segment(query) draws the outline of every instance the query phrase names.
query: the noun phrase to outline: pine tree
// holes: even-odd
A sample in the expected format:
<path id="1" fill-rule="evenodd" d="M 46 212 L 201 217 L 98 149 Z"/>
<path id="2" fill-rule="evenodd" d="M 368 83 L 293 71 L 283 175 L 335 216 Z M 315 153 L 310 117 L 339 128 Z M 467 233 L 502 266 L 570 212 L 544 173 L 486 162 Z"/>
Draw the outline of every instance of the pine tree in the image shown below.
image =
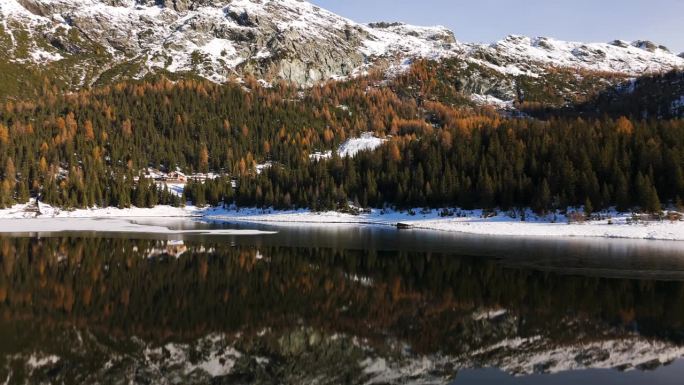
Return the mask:
<path id="1" fill-rule="evenodd" d="M 584 204 L 584 213 L 588 220 L 589 219 L 590 219 L 593 213 L 593 207 L 591 199 L 588 197 L 587 197 Z"/>
<path id="2" fill-rule="evenodd" d="M 6 180 L 4 180 L 0 182 L 0 208 L 4 209 L 5 208 L 11 205 L 11 190 L 9 184 Z"/>
<path id="3" fill-rule="evenodd" d="M 651 185 L 647 194 L 643 209 L 651 213 L 660 213 L 662 210 L 661 204 L 656 188 L 652 185 Z"/>
<path id="4" fill-rule="evenodd" d="M 533 207 L 535 211 L 539 214 L 546 214 L 551 204 L 551 192 L 547 181 L 544 179 L 541 185 L 538 190 Z"/>
<path id="5" fill-rule="evenodd" d="M 29 201 L 30 197 L 29 189 L 26 180 L 22 181 L 18 183 L 17 195 L 17 199 L 19 203 L 25 203 Z"/>
<path id="6" fill-rule="evenodd" d="M 493 207 L 494 203 L 494 194 L 495 194 L 492 180 L 488 173 L 485 171 L 478 183 L 478 188 L 480 203 L 483 208 L 489 208 Z"/>
<path id="7" fill-rule="evenodd" d="M 616 207 L 618 211 L 623 212 L 627 211 L 631 206 L 631 201 L 628 183 L 623 173 L 620 172 L 617 179 L 616 194 Z"/>

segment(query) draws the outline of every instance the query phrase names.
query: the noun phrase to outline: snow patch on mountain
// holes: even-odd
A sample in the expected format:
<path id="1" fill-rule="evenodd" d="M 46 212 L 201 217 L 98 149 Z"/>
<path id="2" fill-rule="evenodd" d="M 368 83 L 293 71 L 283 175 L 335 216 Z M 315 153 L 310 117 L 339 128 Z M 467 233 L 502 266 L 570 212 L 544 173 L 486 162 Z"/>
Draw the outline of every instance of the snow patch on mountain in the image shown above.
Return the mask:
<path id="1" fill-rule="evenodd" d="M 376 23 L 367 25 L 369 36 L 363 43 L 361 50 L 368 57 L 386 55 L 391 52 L 410 57 L 417 57 L 431 59 L 440 59 L 455 54 L 460 46 L 455 39 L 452 32 L 443 26 L 427 27 L 414 26 L 401 23 L 388 24 L 384 23 Z"/>
<path id="2" fill-rule="evenodd" d="M 0 13 L 3 17 L 3 21 L 6 22 L 6 18 L 10 16 L 19 17 L 29 20 L 43 21 L 45 19 L 29 11 L 16 0 L 0 0 Z"/>
<path id="3" fill-rule="evenodd" d="M 363 151 L 374 151 L 385 143 L 388 139 L 377 137 L 371 132 L 361 134 L 361 136 L 357 138 L 349 138 L 339 146 L 336 152 L 338 156 L 342 158 L 347 157 L 354 157 L 359 153 Z M 332 158 L 334 152 L 330 151 L 319 152 L 321 151 L 310 154 L 309 158 L 314 161 L 319 161 Z"/>
<path id="4" fill-rule="evenodd" d="M 383 145 L 388 140 L 381 138 L 375 137 L 373 133 L 364 133 L 358 138 L 353 138 L 349 139 L 340 146 L 338 150 L 339 157 L 355 157 L 359 152 L 366 151 L 372 151 Z"/>
<path id="5" fill-rule="evenodd" d="M 470 96 L 472 101 L 479 105 L 486 105 L 494 107 L 499 109 L 506 110 L 510 110 L 514 108 L 513 101 L 506 101 L 495 97 L 491 95 L 486 95 L 474 94 Z"/>
<path id="6" fill-rule="evenodd" d="M 64 58 L 61 54 L 44 50 L 39 48 L 34 48 L 30 53 L 30 55 L 33 60 L 33 62 L 41 64 L 58 61 Z"/>

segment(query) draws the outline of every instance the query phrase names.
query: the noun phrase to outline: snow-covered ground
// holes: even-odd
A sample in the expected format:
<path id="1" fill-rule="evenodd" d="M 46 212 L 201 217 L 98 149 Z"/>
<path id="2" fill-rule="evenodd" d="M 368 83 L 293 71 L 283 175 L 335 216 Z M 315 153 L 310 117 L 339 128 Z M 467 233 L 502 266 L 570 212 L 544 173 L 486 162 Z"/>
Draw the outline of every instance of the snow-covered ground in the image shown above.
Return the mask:
<path id="1" fill-rule="evenodd" d="M 385 143 L 386 139 L 379 138 L 374 136 L 373 133 L 364 133 L 358 138 L 351 138 L 344 142 L 338 149 L 338 154 L 342 157 L 353 157 L 363 151 L 373 151 Z"/>
<path id="2" fill-rule="evenodd" d="M 372 132 L 361 133 L 360 137 L 350 138 L 341 144 L 336 151 L 338 155 L 343 158 L 348 157 L 354 157 L 361 152 L 366 151 L 374 151 L 385 143 L 389 139 L 376 137 Z M 324 152 L 316 152 L 310 155 L 310 160 L 318 161 L 331 158 L 332 156 L 332 151 L 328 151 Z"/>
<path id="3" fill-rule="evenodd" d="M 604 219 L 570 224 L 562 214 L 539 217 L 528 211 L 523 222 L 520 213 L 513 216 L 509 213 L 501 212 L 495 215 L 484 215 L 481 210 L 466 211 L 450 210 L 455 216 L 441 217 L 441 210 L 415 210 L 411 211 L 375 210 L 357 215 L 334 212 L 312 212 L 308 210 L 281 211 L 254 209 L 199 208 L 191 206 L 180 208 L 160 206 L 151 209 L 143 208 L 118 209 L 114 208 L 92 209 L 82 209 L 70 211 L 60 210 L 41 204 L 41 215 L 26 210 L 27 205 L 17 205 L 9 209 L 0 210 L 0 233 L 67 231 L 143 232 L 156 233 L 179 233 L 162 226 L 147 226 L 132 224 L 125 219 L 138 218 L 191 218 L 234 222 L 269 223 L 281 225 L 314 226 L 338 224 L 343 225 L 363 225 L 394 226 L 401 223 L 413 228 L 480 235 L 493 235 L 523 237 L 592 237 L 684 241 L 684 221 L 634 221 L 631 214 L 612 212 L 602 214 Z"/>
<path id="4" fill-rule="evenodd" d="M 541 217 L 536 217 L 532 212 L 527 212 L 525 222 L 519 218 L 513 218 L 507 213 L 500 213 L 494 216 L 485 218 L 481 210 L 465 211 L 459 212 L 462 216 L 442 217 L 439 210 L 431 210 L 423 212 L 419 209 L 412 213 L 406 212 L 373 210 L 369 213 L 354 215 L 335 212 L 314 213 L 308 210 L 288 211 L 268 211 L 251 209 L 247 210 L 219 212 L 206 211 L 205 218 L 221 220 L 303 225 L 342 224 L 358 224 L 395 226 L 399 223 L 407 225 L 415 229 L 423 229 L 482 235 L 494 235 L 524 237 L 593 237 L 684 241 L 684 221 L 632 221 L 632 214 L 606 213 L 606 219 L 589 221 L 581 223 L 569 223 L 567 218 L 561 215 Z"/>
<path id="5" fill-rule="evenodd" d="M 57 209 L 40 203 L 41 215 L 27 210 L 28 205 L 17 205 L 8 209 L 0 210 L 0 233 L 29 233 L 74 232 L 139 233 L 163 235 L 184 234 L 246 235 L 268 234 L 269 232 L 250 230 L 174 230 L 166 226 L 132 223 L 129 219 L 142 218 L 163 218 L 182 217 L 189 218 L 202 216 L 202 211 L 193 206 L 187 206 L 183 208 L 176 208 L 168 206 L 158 206 L 154 208 L 138 208 L 120 209 L 116 208 L 84 209 L 69 211 Z"/>
<path id="6" fill-rule="evenodd" d="M 218 235 L 237 235 L 241 236 L 271 234 L 275 233 L 256 230 L 225 230 L 221 229 L 209 230 L 176 230 L 163 226 L 133 223 L 125 218 L 85 218 L 81 217 L 67 218 L 42 218 L 0 219 L 0 233 L 25 234 L 73 232 L 116 233 L 131 233 L 165 235 L 195 234 Z"/>

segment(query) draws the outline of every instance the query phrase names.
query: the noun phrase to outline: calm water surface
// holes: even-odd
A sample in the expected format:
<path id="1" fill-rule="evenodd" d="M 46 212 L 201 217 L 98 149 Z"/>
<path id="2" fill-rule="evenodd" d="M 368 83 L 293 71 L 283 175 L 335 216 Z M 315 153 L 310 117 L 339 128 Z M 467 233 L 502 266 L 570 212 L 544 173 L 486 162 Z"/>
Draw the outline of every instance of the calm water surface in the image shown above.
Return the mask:
<path id="1" fill-rule="evenodd" d="M 684 373 L 684 245 L 673 241 L 509 239 L 371 227 L 282 227 L 212 223 L 136 221 L 142 223 L 169 225 L 178 229 L 217 228 L 257 228 L 278 233 L 253 236 L 103 234 L 81 233 L 16 235 L 0 237 L 0 384 L 271 384 L 443 383 L 448 384 L 680 384 Z"/>

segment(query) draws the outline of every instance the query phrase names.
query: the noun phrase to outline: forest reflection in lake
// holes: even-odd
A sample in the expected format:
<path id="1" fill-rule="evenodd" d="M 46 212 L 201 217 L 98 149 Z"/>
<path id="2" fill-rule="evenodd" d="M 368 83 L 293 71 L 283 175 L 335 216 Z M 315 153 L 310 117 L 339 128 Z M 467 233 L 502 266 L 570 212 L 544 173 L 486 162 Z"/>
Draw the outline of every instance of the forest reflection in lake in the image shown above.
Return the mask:
<path id="1" fill-rule="evenodd" d="M 319 234 L 306 245 L 306 231 L 281 229 L 278 235 L 259 237 L 192 237 L 182 240 L 137 239 L 68 235 L 44 238 L 0 237 L 0 383 L 198 383 L 395 383 L 413 381 L 449 382 L 491 376 L 490 367 L 514 383 L 587 368 L 604 369 L 584 382 L 607 383 L 600 378 L 628 379 L 637 374 L 646 378 L 672 372 L 666 379 L 678 383 L 679 358 L 684 356 L 684 262 L 678 259 L 676 246 L 666 246 L 661 256 L 622 251 L 589 257 L 579 245 L 551 260 L 553 246 L 540 244 L 538 257 L 519 244 L 509 244 L 510 250 L 491 242 L 483 242 L 479 256 L 476 240 L 462 240 L 442 249 L 442 234 L 434 238 L 420 233 L 362 232 L 326 238 Z"/>

